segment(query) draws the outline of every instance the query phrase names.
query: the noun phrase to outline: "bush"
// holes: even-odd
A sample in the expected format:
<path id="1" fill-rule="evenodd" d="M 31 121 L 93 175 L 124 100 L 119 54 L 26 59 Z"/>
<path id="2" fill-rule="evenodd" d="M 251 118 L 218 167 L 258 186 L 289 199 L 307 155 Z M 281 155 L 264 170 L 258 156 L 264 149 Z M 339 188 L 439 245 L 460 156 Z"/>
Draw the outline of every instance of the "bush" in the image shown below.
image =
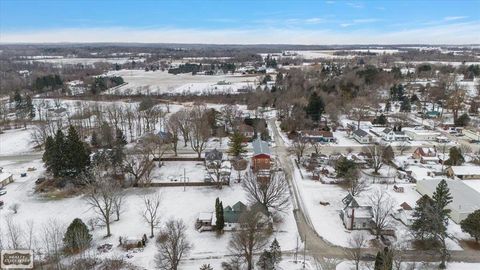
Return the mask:
<path id="1" fill-rule="evenodd" d="M 73 253 L 83 250 L 89 247 L 92 239 L 92 237 L 87 227 L 81 219 L 77 218 L 72 221 L 67 230 L 63 239 L 64 244 L 67 251 Z"/>

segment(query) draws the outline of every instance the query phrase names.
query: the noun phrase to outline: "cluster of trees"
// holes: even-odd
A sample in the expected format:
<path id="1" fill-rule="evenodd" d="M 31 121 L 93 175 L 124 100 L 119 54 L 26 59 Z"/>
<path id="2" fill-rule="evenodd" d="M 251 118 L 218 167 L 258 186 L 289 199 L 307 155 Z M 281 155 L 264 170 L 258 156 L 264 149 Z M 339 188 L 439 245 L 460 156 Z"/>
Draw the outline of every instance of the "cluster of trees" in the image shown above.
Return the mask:
<path id="1" fill-rule="evenodd" d="M 95 77 L 93 81 L 90 86 L 90 90 L 93 95 L 99 94 L 100 93 L 112 87 L 114 87 L 120 85 L 124 83 L 124 79 L 123 78 L 119 76 L 105 77 L 101 76 L 103 77 Z"/>
<path id="2" fill-rule="evenodd" d="M 48 171 L 52 173 L 54 177 L 75 177 L 86 171 L 90 163 L 90 148 L 80 139 L 76 130 L 73 126 L 69 126 L 67 136 L 64 135 L 63 131 L 59 129 L 56 133 L 54 137 L 50 136 L 47 137 L 45 145 L 45 151 L 43 155 L 43 160 Z"/>
<path id="3" fill-rule="evenodd" d="M 21 95 L 19 91 L 16 91 L 12 98 L 13 103 L 14 102 L 16 117 L 22 119 L 33 119 L 35 116 L 35 107 L 33 104 L 31 96 L 27 94 Z"/>
<path id="4" fill-rule="evenodd" d="M 55 90 L 62 87 L 63 86 L 63 82 L 62 78 L 58 75 L 56 74 L 54 75 L 47 75 L 39 77 L 36 78 L 32 86 L 35 91 L 41 92 Z"/>
<path id="5" fill-rule="evenodd" d="M 197 64 L 185 63 L 187 64 L 182 64 L 175 68 L 172 68 L 168 69 L 168 73 L 176 75 L 178 74 L 185 73 L 191 73 L 194 75 L 202 69 L 202 64 Z"/>

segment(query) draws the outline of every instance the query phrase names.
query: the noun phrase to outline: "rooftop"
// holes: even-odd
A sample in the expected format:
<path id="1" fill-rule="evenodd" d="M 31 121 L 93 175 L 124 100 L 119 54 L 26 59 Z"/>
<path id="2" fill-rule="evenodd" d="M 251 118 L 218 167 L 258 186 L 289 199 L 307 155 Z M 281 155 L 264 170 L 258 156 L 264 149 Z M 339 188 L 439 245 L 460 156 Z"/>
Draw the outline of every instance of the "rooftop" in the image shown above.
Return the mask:
<path id="1" fill-rule="evenodd" d="M 452 196 L 453 200 L 449 207 L 458 211 L 465 212 L 472 212 L 476 210 L 480 209 L 480 193 L 466 184 L 462 181 L 456 180 L 446 180 Z M 427 195 L 431 197 L 435 191 L 437 186 L 441 180 L 439 179 L 433 179 L 427 180 L 418 181 L 417 186 L 422 186 L 425 191 Z"/>

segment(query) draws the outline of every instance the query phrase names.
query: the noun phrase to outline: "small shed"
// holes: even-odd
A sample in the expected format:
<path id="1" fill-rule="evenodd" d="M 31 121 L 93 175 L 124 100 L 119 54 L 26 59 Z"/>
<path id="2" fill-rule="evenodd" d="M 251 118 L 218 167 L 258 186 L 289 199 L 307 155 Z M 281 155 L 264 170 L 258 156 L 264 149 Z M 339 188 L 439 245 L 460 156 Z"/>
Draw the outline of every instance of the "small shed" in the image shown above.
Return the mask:
<path id="1" fill-rule="evenodd" d="M 13 182 L 13 174 L 5 172 L 3 172 L 3 168 L 0 167 L 0 187 L 3 187 L 7 185 L 12 182 Z"/>

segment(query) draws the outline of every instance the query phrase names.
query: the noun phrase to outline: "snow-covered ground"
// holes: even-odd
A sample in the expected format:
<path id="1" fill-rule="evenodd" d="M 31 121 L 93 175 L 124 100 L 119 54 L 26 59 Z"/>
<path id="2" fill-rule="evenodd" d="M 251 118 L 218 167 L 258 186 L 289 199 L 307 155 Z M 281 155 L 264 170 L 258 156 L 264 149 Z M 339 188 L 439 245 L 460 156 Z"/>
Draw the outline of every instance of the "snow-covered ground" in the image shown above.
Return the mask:
<path id="1" fill-rule="evenodd" d="M 127 84 L 123 86 L 109 90 L 105 93 L 117 94 L 115 93 L 128 94 L 135 94 L 139 93 L 148 94 L 198 94 L 221 93 L 236 93 L 238 89 L 250 88 L 254 89 L 257 87 L 259 78 L 255 76 L 221 75 L 202 75 L 182 74 L 175 75 L 164 71 L 147 72 L 143 70 L 120 70 L 118 71 L 111 71 L 106 74 L 108 76 L 121 76 Z"/>
<path id="2" fill-rule="evenodd" d="M 5 155 L 13 155 L 25 153 L 32 151 L 31 136 L 31 128 L 29 125 L 26 130 L 25 128 L 17 129 L 5 130 L 3 134 L 0 134 L 0 156 Z"/>
<path id="3" fill-rule="evenodd" d="M 222 257 L 229 254 L 227 248 L 231 233 L 227 232 L 220 236 L 213 232 L 199 232 L 194 229 L 194 223 L 199 213 L 213 211 L 216 197 L 220 198 L 225 206 L 234 204 L 238 201 L 246 202 L 245 194 L 240 184 L 234 183 L 219 190 L 213 187 L 187 187 L 185 192 L 183 187 L 161 188 L 130 188 L 126 190 L 127 194 L 124 205 L 125 209 L 122 214 L 120 221 L 113 222 L 111 228 L 113 236 L 104 240 L 105 228 L 99 227 L 93 231 L 93 243 L 92 252 L 98 244 L 109 243 L 114 244 L 114 249 L 110 252 L 101 256 L 126 256 L 125 252 L 116 247 L 118 243 L 118 236 L 137 238 L 148 232 L 148 227 L 139 214 L 142 209 L 142 196 L 154 193 L 161 194 L 162 200 L 161 211 L 162 221 L 164 222 L 171 218 L 182 219 L 188 227 L 187 234 L 194 247 L 187 259 L 195 259 L 197 267 L 210 257 Z M 36 236 L 40 240 L 42 228 L 54 220 L 66 227 L 75 218 L 81 218 L 86 222 L 95 216 L 81 195 L 69 198 L 46 199 L 33 192 L 34 182 L 44 171 L 43 165 L 40 160 L 30 162 L 20 163 L 1 161 L 0 165 L 14 174 L 14 182 L 6 187 L 7 193 L 0 198 L 6 203 L 0 211 L 0 219 L 3 223 L 9 217 L 25 231 L 29 221 L 34 221 Z M 283 223 L 275 226 L 273 237 L 277 238 L 283 250 L 291 250 L 295 248 L 297 239 L 296 226 L 292 211 L 285 213 Z M 142 252 L 132 253 L 133 257 L 125 260 L 148 269 L 155 267 L 153 257 L 156 251 L 155 245 L 150 242 Z M 28 173 L 27 177 L 22 178 L 18 175 L 30 167 L 36 167 L 35 171 Z M 20 205 L 18 213 L 14 214 L 9 210 L 9 206 L 16 203 Z"/>

